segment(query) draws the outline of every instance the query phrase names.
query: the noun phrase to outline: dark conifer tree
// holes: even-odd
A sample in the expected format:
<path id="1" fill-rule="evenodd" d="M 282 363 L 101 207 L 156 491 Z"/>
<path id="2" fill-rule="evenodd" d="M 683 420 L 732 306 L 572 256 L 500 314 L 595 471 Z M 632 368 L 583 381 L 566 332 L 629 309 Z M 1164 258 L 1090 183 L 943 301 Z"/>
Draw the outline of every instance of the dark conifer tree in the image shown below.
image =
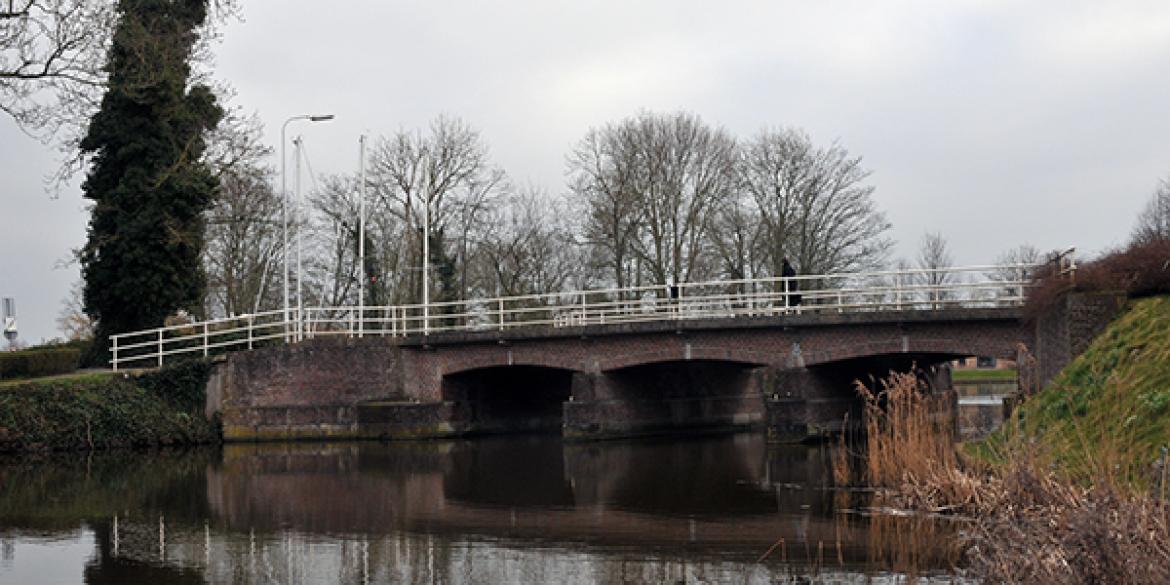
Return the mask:
<path id="1" fill-rule="evenodd" d="M 197 308 L 206 285 L 199 258 L 204 244 L 204 215 L 215 195 L 217 182 L 201 158 L 205 147 L 203 134 L 216 125 L 223 113 L 210 89 L 204 85 L 190 85 L 191 59 L 199 29 L 207 17 L 207 0 L 120 0 L 117 7 L 119 19 L 107 60 L 108 89 L 80 147 L 92 157 L 92 165 L 83 186 L 84 196 L 93 201 L 87 244 L 81 253 L 85 310 L 97 322 L 96 343 L 98 355 L 105 356 L 110 334 L 158 326 L 175 310 Z"/>

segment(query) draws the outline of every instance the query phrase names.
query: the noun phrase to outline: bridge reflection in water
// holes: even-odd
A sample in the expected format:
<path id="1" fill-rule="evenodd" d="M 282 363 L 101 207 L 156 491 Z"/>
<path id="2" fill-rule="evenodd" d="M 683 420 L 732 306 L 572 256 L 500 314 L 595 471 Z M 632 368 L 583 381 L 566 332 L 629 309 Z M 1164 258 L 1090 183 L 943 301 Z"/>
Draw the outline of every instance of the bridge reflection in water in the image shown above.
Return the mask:
<path id="1" fill-rule="evenodd" d="M 947 573 L 957 561 L 953 524 L 901 518 L 880 520 L 845 511 L 867 506 L 866 493 L 826 490 L 831 475 L 827 448 L 767 445 L 761 433 L 685 439 L 567 444 L 554 436 L 511 437 L 441 443 L 232 445 L 219 452 L 198 452 L 157 460 L 144 455 L 96 463 L 101 471 L 86 478 L 81 469 L 51 463 L 7 468 L 5 476 L 57 494 L 56 507 L 39 512 L 69 523 L 84 520 L 95 538 L 97 551 L 85 566 L 86 583 L 207 582 L 211 583 L 322 582 L 360 583 L 615 582 L 769 582 L 818 573 L 840 582 L 894 582 L 893 571 L 916 571 L 925 575 Z M 34 508 L 47 495 L 32 487 L 0 497 L 0 530 L 20 542 L 22 530 L 44 524 L 14 511 Z M 20 568 L 26 560 L 18 556 L 9 562 Z"/>

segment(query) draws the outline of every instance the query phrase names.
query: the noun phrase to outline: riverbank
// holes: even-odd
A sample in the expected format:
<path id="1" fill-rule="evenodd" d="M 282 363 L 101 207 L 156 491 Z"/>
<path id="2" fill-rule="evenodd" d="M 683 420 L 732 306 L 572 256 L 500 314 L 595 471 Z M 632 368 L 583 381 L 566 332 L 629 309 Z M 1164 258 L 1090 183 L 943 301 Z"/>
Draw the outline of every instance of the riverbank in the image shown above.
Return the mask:
<path id="1" fill-rule="evenodd" d="M 928 416 L 933 406 L 913 376 L 893 376 L 882 388 L 868 389 L 866 479 L 878 489 L 879 507 L 967 517 L 971 523 L 963 538 L 964 557 L 971 574 L 986 582 L 1035 583 L 1170 583 L 1170 494 L 1162 449 L 1170 439 L 1170 297 L 1137 299 L 1038 395 L 1028 398 L 1001 430 L 982 443 L 965 448 L 954 446 L 952 430 Z M 838 468 L 834 477 L 857 475 Z"/>
<path id="2" fill-rule="evenodd" d="M 135 374 L 97 373 L 7 384 L 0 388 L 0 452 L 16 452 L 62 450 L 91 450 L 121 447 L 141 447 L 213 443 L 221 440 L 217 420 L 207 420 L 203 413 L 207 378 L 211 367 L 207 362 L 193 361 L 155 371 Z"/>
<path id="3" fill-rule="evenodd" d="M 1009 424 L 991 437 L 983 451 L 994 454 L 1016 444 L 1031 442 L 1042 446 L 1046 462 L 1077 483 L 1088 484 L 1107 478 L 1140 489 L 1161 488 L 1162 449 L 1170 444 L 1170 295 L 1137 300 L 1095 340 L 1085 352 L 1071 363 L 1040 393 L 1024 402 L 1017 410 Z"/>

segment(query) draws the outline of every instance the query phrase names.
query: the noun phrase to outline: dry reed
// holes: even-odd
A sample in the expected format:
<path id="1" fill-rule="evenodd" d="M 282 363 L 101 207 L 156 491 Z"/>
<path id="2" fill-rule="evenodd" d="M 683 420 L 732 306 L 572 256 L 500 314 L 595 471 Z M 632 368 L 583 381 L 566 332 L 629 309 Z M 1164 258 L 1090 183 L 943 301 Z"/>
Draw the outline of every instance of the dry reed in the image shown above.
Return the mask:
<path id="1" fill-rule="evenodd" d="M 1056 473 L 1050 459 L 1024 437 L 1008 444 L 1000 467 L 980 467 L 961 457 L 955 447 L 952 429 L 942 420 L 940 398 L 925 391 L 913 374 L 892 374 L 876 391 L 859 384 L 857 388 L 866 402 L 866 474 L 885 505 L 927 512 L 961 514 L 973 520 L 959 542 L 971 573 L 989 583 L 1045 583 L 1170 584 L 1170 505 L 1146 493 L 1131 491 L 1123 480 L 1128 474 L 1113 464 L 1124 439 L 1081 445 L 1095 473 L 1092 483 L 1078 483 Z M 911 571 L 920 559 L 897 556 L 917 547 L 898 546 L 886 552 L 901 569 Z M 878 519 L 873 524 L 880 542 L 889 540 L 891 531 L 901 540 L 900 523 Z M 923 543 L 921 533 L 912 538 Z"/>
<path id="2" fill-rule="evenodd" d="M 975 498 L 968 483 L 959 477 L 959 458 L 954 446 L 953 423 L 947 413 L 951 396 L 932 394 L 913 373 L 893 373 L 880 382 L 880 389 L 872 389 L 859 382 L 857 388 L 865 403 L 866 452 L 865 457 L 866 477 L 872 487 L 887 488 L 877 493 L 889 503 L 908 508 L 938 512 L 948 511 Z"/>

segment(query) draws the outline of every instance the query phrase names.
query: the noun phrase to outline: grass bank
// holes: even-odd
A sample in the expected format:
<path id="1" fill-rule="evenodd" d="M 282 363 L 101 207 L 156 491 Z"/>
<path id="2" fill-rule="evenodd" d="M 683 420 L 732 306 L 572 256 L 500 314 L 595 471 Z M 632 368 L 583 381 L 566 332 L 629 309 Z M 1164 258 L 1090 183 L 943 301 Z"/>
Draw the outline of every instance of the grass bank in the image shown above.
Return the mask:
<path id="1" fill-rule="evenodd" d="M 1163 447 L 1170 445 L 1170 295 L 1133 300 L 1128 310 L 1091 343 L 1087 350 L 1062 371 L 1045 389 L 1019 407 L 1011 420 L 977 449 L 994 455 L 1018 443 L 1027 442 L 1041 446 L 1040 457 L 1071 480 L 1085 485 L 1105 480 L 1143 489 L 1161 487 L 1160 461 Z"/>
<path id="2" fill-rule="evenodd" d="M 997 382 L 1001 381 L 1006 382 L 1014 382 L 1017 378 L 1017 373 L 1015 369 L 989 369 L 985 370 L 967 369 L 961 370 L 953 370 L 951 379 L 955 382 L 979 382 L 986 381 Z"/>
<path id="3" fill-rule="evenodd" d="M 151 372 L 136 374 L 85 374 L 11 384 L 0 387 L 0 452 L 60 450 L 92 450 L 119 447 L 137 447 L 207 443 L 218 441 L 220 435 L 216 421 L 208 421 L 203 415 L 205 387 L 211 366 L 204 362 L 188 362 Z"/>
<path id="4" fill-rule="evenodd" d="M 977 446 L 976 457 L 956 449 L 950 429 L 929 414 L 938 408 L 912 375 L 894 375 L 879 388 L 861 388 L 866 401 L 867 448 L 863 476 L 877 489 L 879 506 L 965 516 L 971 520 L 962 537 L 963 554 L 970 574 L 987 583 L 1051 583 L 1170 584 L 1170 495 L 1160 449 L 1170 442 L 1170 296 L 1138 299 L 1043 391 L 1027 400 L 1002 430 Z M 835 469 L 835 479 L 850 479 L 859 475 L 847 469 Z"/>

